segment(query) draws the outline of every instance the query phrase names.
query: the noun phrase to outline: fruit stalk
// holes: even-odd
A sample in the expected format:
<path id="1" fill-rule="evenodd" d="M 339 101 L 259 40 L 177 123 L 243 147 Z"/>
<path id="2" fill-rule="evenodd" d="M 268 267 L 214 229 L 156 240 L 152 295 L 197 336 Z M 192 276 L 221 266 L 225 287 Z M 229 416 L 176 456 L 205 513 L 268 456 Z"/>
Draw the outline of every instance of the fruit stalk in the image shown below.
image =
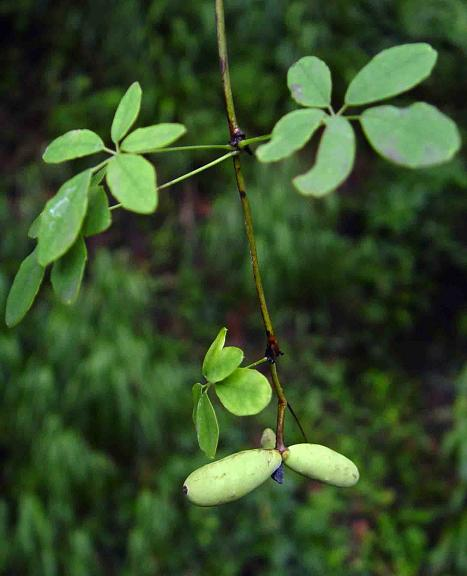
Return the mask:
<path id="1" fill-rule="evenodd" d="M 287 407 L 287 400 L 278 375 L 275 360 L 280 353 L 279 347 L 268 308 L 263 287 L 256 248 L 252 216 L 242 169 L 240 155 L 233 156 L 233 161 L 237 187 L 240 198 L 249 248 L 255 284 L 267 340 L 267 355 L 271 361 L 270 370 L 273 386 L 278 399 L 276 435 L 276 449 L 281 452 L 285 451 L 284 436 L 284 429 L 285 411 Z M 215 0 L 217 38 L 220 67 L 227 118 L 230 136 L 230 143 L 241 148 L 241 143 L 244 136 L 238 125 L 236 115 L 230 79 L 228 59 L 223 0 Z"/>

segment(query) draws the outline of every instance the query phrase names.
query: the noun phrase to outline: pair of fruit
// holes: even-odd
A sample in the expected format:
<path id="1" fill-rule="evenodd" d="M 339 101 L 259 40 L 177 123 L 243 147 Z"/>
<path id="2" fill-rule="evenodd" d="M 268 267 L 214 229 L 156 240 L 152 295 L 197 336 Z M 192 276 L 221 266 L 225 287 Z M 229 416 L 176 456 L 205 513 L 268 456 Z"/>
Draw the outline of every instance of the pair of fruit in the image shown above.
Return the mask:
<path id="1" fill-rule="evenodd" d="M 359 471 L 353 462 L 344 456 L 324 446 L 315 444 L 297 444 L 289 447 L 282 454 L 277 450 L 267 447 L 242 451 L 201 467 L 190 474 L 185 481 L 183 490 L 189 501 L 200 506 L 213 506 L 237 500 L 265 482 L 284 462 L 286 466 L 307 477 L 340 487 L 349 487 L 355 485 L 359 478 Z M 270 443 L 266 441 L 263 446 Z"/>

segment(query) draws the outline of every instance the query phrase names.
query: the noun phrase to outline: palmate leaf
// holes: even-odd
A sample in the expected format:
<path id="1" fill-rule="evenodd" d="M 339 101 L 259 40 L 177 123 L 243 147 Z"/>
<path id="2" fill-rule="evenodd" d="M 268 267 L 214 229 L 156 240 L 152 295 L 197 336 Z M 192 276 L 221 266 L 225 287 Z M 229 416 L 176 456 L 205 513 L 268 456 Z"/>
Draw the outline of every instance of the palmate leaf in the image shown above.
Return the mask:
<path id="1" fill-rule="evenodd" d="M 367 104 L 400 94 L 412 88 L 430 75 L 437 58 L 437 52 L 427 43 L 415 43 L 397 46 L 384 50 L 378 54 L 363 68 L 357 74 L 348 87 L 345 97 L 345 103 L 350 106 Z"/>
<path id="2" fill-rule="evenodd" d="M 198 442 L 202 452 L 203 450 L 210 459 L 214 458 L 216 453 L 219 435 L 219 429 L 216 415 L 214 409 L 207 393 L 203 393 L 200 397 L 197 405 L 196 414 L 196 427 Z"/>
<path id="3" fill-rule="evenodd" d="M 158 197 L 156 183 L 156 173 L 154 167 L 144 158 L 137 155 L 123 154 L 119 154 L 112 157 L 107 166 L 106 180 L 112 194 L 122 205 L 125 208 L 134 212 L 145 214 L 153 212 L 157 208 Z"/>
<path id="4" fill-rule="evenodd" d="M 202 368 L 203 375 L 209 383 L 215 383 L 227 377 L 240 365 L 243 360 L 244 355 L 242 350 L 236 347 L 224 347 L 227 330 L 225 327 L 221 329 L 205 355 Z"/>
<path id="5" fill-rule="evenodd" d="M 215 387 L 216 393 L 224 407 L 232 413 L 238 416 L 254 415 L 262 411 L 269 403 L 271 399 L 272 393 L 271 385 L 265 376 L 256 370 L 247 368 L 237 368 L 232 374 L 222 381 L 217 383 Z"/>
<path id="6" fill-rule="evenodd" d="M 113 142 L 117 143 L 126 135 L 138 116 L 140 110 L 142 95 L 142 91 L 138 82 L 134 82 L 128 89 L 118 105 L 111 127 L 111 137 Z"/>
<path id="7" fill-rule="evenodd" d="M 45 266 L 57 259 L 67 252 L 76 240 L 82 227 L 88 203 L 88 191 L 91 175 L 91 170 L 87 170 L 75 176 L 63 184 L 55 196 L 48 201 L 40 217 L 40 222 L 38 234 L 38 261 L 40 265 Z"/>
<path id="8" fill-rule="evenodd" d="M 399 108 L 392 106 L 379 106 L 364 111 L 361 117 L 361 121 L 364 133 L 375 150 L 385 158 L 397 164 L 412 168 L 419 168 L 439 164 L 450 160 L 459 149 L 461 142 L 459 132 L 455 123 L 435 107 L 426 103 L 418 102 L 404 108 Z"/>
<path id="9" fill-rule="evenodd" d="M 326 127 L 320 141 L 315 164 L 307 173 L 294 178 L 293 183 L 302 194 L 320 197 L 336 189 L 349 175 L 353 167 L 355 152 L 355 134 L 348 120 L 340 116 L 325 117 Z"/>
<path id="10" fill-rule="evenodd" d="M 80 129 L 70 131 L 52 141 L 47 147 L 43 155 L 44 162 L 49 163 L 58 163 L 93 154 L 104 150 L 105 146 L 103 141 L 97 134 L 90 130 L 84 129 Z"/>
<path id="11" fill-rule="evenodd" d="M 32 305 L 41 285 L 44 275 L 45 269 L 38 263 L 37 256 L 37 248 L 32 253 L 23 260 L 15 277 L 7 298 L 5 319 L 8 326 L 13 327 L 21 321 Z"/>
<path id="12" fill-rule="evenodd" d="M 330 71 L 328 67 L 323 61 L 316 57 L 312 56 L 306 56 L 299 60 L 288 69 L 287 82 L 293 99 L 298 103 L 304 106 L 313 107 L 328 107 L 331 102 L 331 97 L 332 83 Z"/>
<path id="13" fill-rule="evenodd" d="M 186 133 L 186 129 L 184 125 L 175 123 L 162 123 L 156 125 L 140 128 L 129 134 L 122 142 L 121 147 L 123 151 L 135 153 L 143 153 L 162 148 L 172 143 Z"/>
<path id="14" fill-rule="evenodd" d="M 87 252 L 86 245 L 82 237 L 80 237 L 61 259 L 55 262 L 52 268 L 51 277 L 51 281 L 54 292 L 61 301 L 66 304 L 71 304 L 77 299 L 85 269 L 87 258 Z"/>
<path id="15" fill-rule="evenodd" d="M 288 113 L 279 120 L 274 127 L 272 133 L 271 141 L 259 147 L 256 151 L 257 158 L 262 162 L 274 162 L 286 158 L 304 146 L 310 139 L 320 125 L 325 114 L 322 110 L 302 109 Z"/>

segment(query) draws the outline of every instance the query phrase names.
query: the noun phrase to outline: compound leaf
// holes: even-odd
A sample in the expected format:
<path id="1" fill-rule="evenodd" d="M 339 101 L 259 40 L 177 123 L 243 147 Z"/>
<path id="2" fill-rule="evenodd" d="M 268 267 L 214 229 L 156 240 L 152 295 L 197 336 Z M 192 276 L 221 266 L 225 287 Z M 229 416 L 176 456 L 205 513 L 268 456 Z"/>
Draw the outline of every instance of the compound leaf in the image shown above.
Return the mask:
<path id="1" fill-rule="evenodd" d="M 105 147 L 103 141 L 97 134 L 90 130 L 86 129 L 79 129 L 70 131 L 52 141 L 47 147 L 43 155 L 43 160 L 47 163 L 58 163 L 103 151 Z"/>
<path id="2" fill-rule="evenodd" d="M 37 249 L 36 249 L 25 258 L 21 264 L 15 277 L 7 298 L 5 319 L 8 326 L 13 327 L 21 321 L 32 305 L 38 292 L 44 276 L 44 267 L 40 266 L 37 259 Z"/>
<path id="3" fill-rule="evenodd" d="M 304 106 L 313 107 L 326 107 L 330 105 L 331 101 L 332 80 L 329 68 L 323 61 L 313 56 L 306 56 L 299 60 L 288 69 L 287 82 L 292 96 L 295 101 Z"/>
<path id="4" fill-rule="evenodd" d="M 117 143 L 126 135 L 138 116 L 140 110 L 142 95 L 142 91 L 138 82 L 134 82 L 128 89 L 118 104 L 112 124 L 111 129 L 111 137 L 113 142 Z"/>
<path id="5" fill-rule="evenodd" d="M 121 149 L 126 152 L 141 153 L 149 152 L 169 145 L 186 133 L 186 129 L 184 125 L 175 123 L 162 123 L 156 125 L 140 128 L 129 134 L 124 140 L 121 145 Z"/>
<path id="6" fill-rule="evenodd" d="M 88 201 L 88 190 L 92 171 L 87 170 L 70 179 L 62 185 L 56 195 L 48 201 L 41 215 L 38 236 L 38 261 L 41 266 L 45 266 L 61 257 L 75 242 L 81 229 L 86 212 Z"/>
<path id="7" fill-rule="evenodd" d="M 153 212 L 157 206 L 158 198 L 156 184 L 156 173 L 153 165 L 144 158 L 137 155 L 123 154 L 119 154 L 111 158 L 108 164 L 106 177 L 108 185 L 112 194 L 122 205 L 126 209 L 139 213 L 145 214 Z"/>
<path id="8" fill-rule="evenodd" d="M 353 166 L 355 154 L 355 134 L 348 120 L 340 116 L 332 116 L 325 119 L 326 127 L 320 141 L 315 164 L 307 173 L 294 178 L 293 183 L 302 194 L 320 197 L 330 192 L 339 186 L 349 175 Z"/>
<path id="9" fill-rule="evenodd" d="M 51 274 L 51 281 L 53 289 L 58 298 L 65 304 L 71 304 L 77 299 L 85 269 L 87 258 L 87 252 L 86 245 L 82 237 L 79 237 L 72 247 L 68 250 L 64 256 L 54 263 Z"/>
<path id="10" fill-rule="evenodd" d="M 202 372 L 207 381 L 211 383 L 215 383 L 229 376 L 242 362 L 244 355 L 242 350 L 236 347 L 224 347 L 227 330 L 226 328 L 222 328 L 211 345 L 206 354 L 203 363 Z"/>
<path id="11" fill-rule="evenodd" d="M 358 105 L 367 104 L 400 94 L 410 89 L 429 76 L 435 64 L 437 57 L 437 53 L 428 43 L 415 43 L 397 46 L 384 50 L 378 54 L 365 66 L 359 71 L 350 84 L 345 95 L 345 104 L 350 105 Z"/>
<path id="12" fill-rule="evenodd" d="M 196 412 L 196 427 L 198 442 L 202 452 L 203 450 L 210 459 L 214 458 L 216 453 L 219 435 L 219 429 L 216 415 L 214 409 L 207 393 L 203 393 L 199 399 Z"/>
<path id="13" fill-rule="evenodd" d="M 417 168 L 439 164 L 450 160 L 460 147 L 461 141 L 456 124 L 434 106 L 419 101 L 405 108 L 390 106 L 375 107 L 364 111 L 361 117 L 362 126 L 365 134 L 374 149 L 383 157 L 397 164 L 412 168 Z"/>
<path id="14" fill-rule="evenodd" d="M 302 109 L 288 113 L 279 120 L 273 128 L 271 141 L 259 147 L 256 151 L 256 155 L 259 160 L 263 162 L 274 162 L 280 160 L 289 156 L 304 146 L 320 125 L 325 114 L 322 110 Z"/>
<path id="15" fill-rule="evenodd" d="M 262 411 L 269 403 L 271 399 L 272 393 L 271 387 L 266 377 L 256 370 L 247 368 L 237 368 L 232 374 L 222 381 L 217 383 L 215 387 L 216 393 L 224 407 L 232 413 L 238 416 L 244 416 L 256 414 Z"/>

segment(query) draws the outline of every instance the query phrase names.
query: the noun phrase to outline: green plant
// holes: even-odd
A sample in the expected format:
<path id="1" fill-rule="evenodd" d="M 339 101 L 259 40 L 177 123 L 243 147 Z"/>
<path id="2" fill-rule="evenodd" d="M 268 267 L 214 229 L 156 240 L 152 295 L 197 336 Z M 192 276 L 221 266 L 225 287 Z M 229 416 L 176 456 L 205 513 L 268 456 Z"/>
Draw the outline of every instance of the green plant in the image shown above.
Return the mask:
<path id="1" fill-rule="evenodd" d="M 240 159 L 255 142 L 271 140 L 257 149 L 257 158 L 263 162 L 272 162 L 285 158 L 305 145 L 321 126 L 325 128 L 319 143 L 316 163 L 310 171 L 294 179 L 294 184 L 303 195 L 323 196 L 342 184 L 351 172 L 355 154 L 355 137 L 351 122 L 359 120 L 370 143 L 382 156 L 403 166 L 420 167 L 448 161 L 459 148 L 460 142 L 456 127 L 446 116 L 428 104 L 418 103 L 400 109 L 390 106 L 377 106 L 364 111 L 361 115 L 344 115 L 347 109 L 382 100 L 408 90 L 429 74 L 436 60 L 436 53 L 426 44 L 405 45 L 390 49 L 377 56 L 357 75 L 348 88 L 343 106 L 336 114 L 331 105 L 331 80 L 329 71 L 323 62 L 312 56 L 303 58 L 290 68 L 288 82 L 293 98 L 307 109 L 292 112 L 278 121 L 271 135 L 246 139 L 237 124 L 229 77 L 222 2 L 217 1 L 219 49 L 230 135 L 230 144 L 168 147 L 186 132 L 181 124 L 162 124 L 138 129 L 128 134 L 138 114 L 142 91 L 136 82 L 129 88 L 116 112 L 110 133 L 116 150 L 108 149 L 98 135 L 88 130 L 72 131 L 52 142 L 44 153 L 44 160 L 53 163 L 98 153 L 109 153 L 110 157 L 67 181 L 49 202 L 31 227 L 29 235 L 37 240 L 37 247 L 22 263 L 9 295 L 6 313 L 7 324 L 13 326 L 20 321 L 32 304 L 42 282 L 46 266 L 52 265 L 51 283 L 58 297 L 65 303 L 72 303 L 77 297 L 87 258 L 85 238 L 103 231 L 110 227 L 112 210 L 120 208 L 143 214 L 156 210 L 159 191 L 228 159 L 233 158 L 267 342 L 265 355 L 252 365 L 242 368 L 243 353 L 238 349 L 224 348 L 226 330 L 222 330 L 207 353 L 202 371 L 207 383 L 193 386 L 194 414 L 200 447 L 211 457 L 215 456 L 219 427 L 207 392 L 214 388 L 223 405 L 234 414 L 244 415 L 257 413 L 269 402 L 271 392 L 264 376 L 254 368 L 261 363 L 268 363 L 278 402 L 276 449 L 285 453 L 284 422 L 287 401 L 277 372 L 277 360 L 280 352 L 264 294 L 256 251 L 252 219 Z M 219 148 L 225 154 L 205 165 L 158 187 L 155 168 L 141 155 L 175 151 Z M 111 195 L 119 202 L 110 207 L 103 183 L 104 177 Z"/>

